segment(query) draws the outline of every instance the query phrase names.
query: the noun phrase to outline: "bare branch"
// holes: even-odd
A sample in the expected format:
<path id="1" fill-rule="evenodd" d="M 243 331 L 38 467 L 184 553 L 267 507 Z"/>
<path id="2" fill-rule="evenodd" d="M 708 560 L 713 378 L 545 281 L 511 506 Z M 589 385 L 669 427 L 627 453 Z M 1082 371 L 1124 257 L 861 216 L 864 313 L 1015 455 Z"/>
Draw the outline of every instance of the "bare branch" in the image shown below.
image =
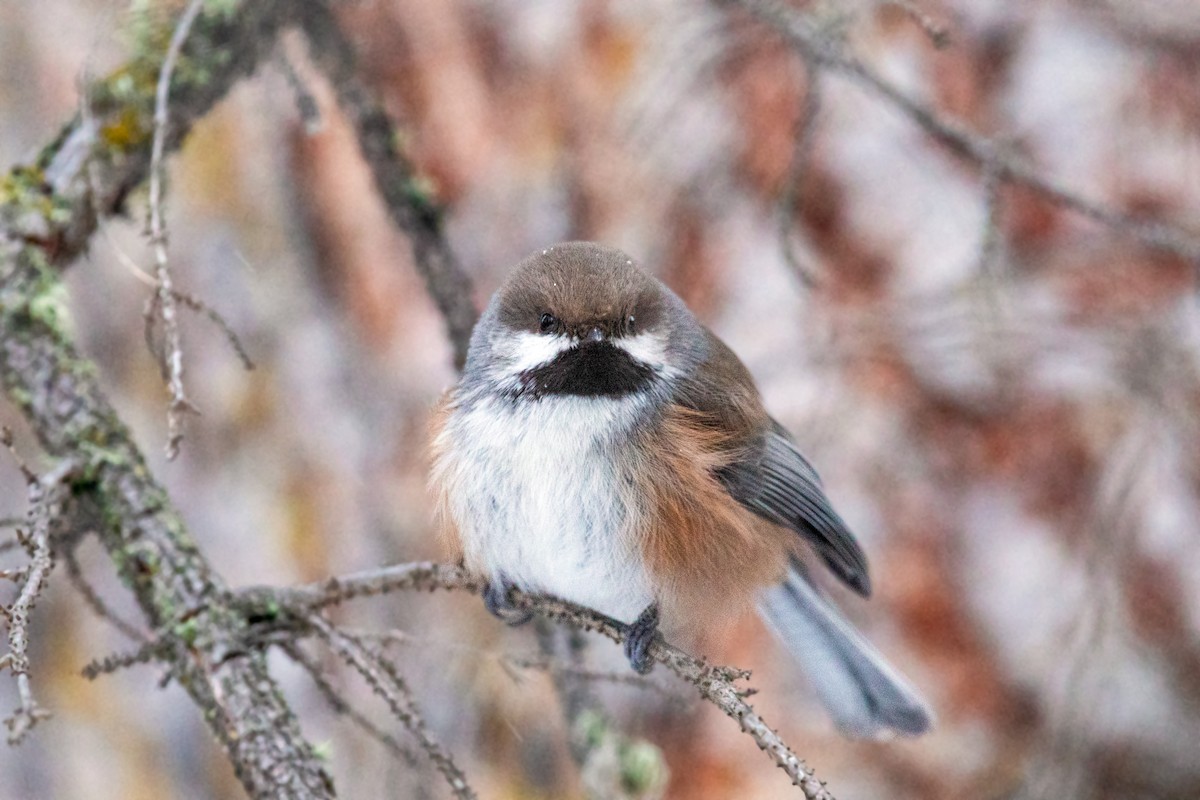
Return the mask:
<path id="1" fill-rule="evenodd" d="M 8 744 L 18 745 L 37 723 L 49 717 L 50 713 L 39 706 L 33 695 L 29 677 L 30 667 L 28 657 L 29 633 L 29 616 L 36 601 L 40 597 L 54 564 L 51 542 L 53 528 L 60 520 L 67 494 L 63 484 L 76 465 L 66 459 L 43 477 L 36 476 L 12 450 L 12 433 L 5 428 L 0 433 L 0 442 L 12 451 L 27 482 L 29 507 L 28 516 L 28 530 L 24 538 L 30 555 L 30 562 L 20 575 L 21 589 L 15 601 L 3 611 L 8 631 L 8 651 L 0 660 L 0 667 L 7 666 L 16 678 L 20 705 L 4 722 L 8 730 Z"/>
<path id="2" fill-rule="evenodd" d="M 167 644 L 160 639 L 155 639 L 147 642 L 134 651 L 112 654 L 103 658 L 94 660 L 85 666 L 81 672 L 86 679 L 93 680 L 103 674 L 110 674 L 137 664 L 145 664 L 164 657 Z"/>
<path id="3" fill-rule="evenodd" d="M 307 672 L 320 693 L 335 712 L 349 719 L 371 738 L 381 743 L 391 754 L 411 767 L 416 767 L 418 763 L 415 755 L 401 744 L 395 737 L 383 730 L 350 704 L 329 681 L 317 663 L 294 642 L 287 642 L 280 646 L 289 658 Z"/>
<path id="4" fill-rule="evenodd" d="M 360 674 L 376 694 L 384 700 L 395 717 L 413 734 L 421 748 L 445 778 L 456 798 L 463 800 L 476 800 L 477 796 L 466 781 L 466 777 L 445 748 L 431 736 L 405 682 L 393 665 L 354 637 L 333 626 L 317 613 L 309 613 L 305 620 L 333 651 Z"/>
<path id="5" fill-rule="evenodd" d="M 127 637 L 135 641 L 146 642 L 149 637 L 141 630 L 112 611 L 84 575 L 73 547 L 66 547 L 62 554 L 66 566 L 68 578 L 82 596 L 85 602 L 97 616 L 107 621 Z"/>
<path id="6" fill-rule="evenodd" d="M 353 599 L 406 590 L 461 590 L 478 593 L 481 589 L 480 583 L 461 567 L 427 562 L 416 562 L 360 572 L 290 589 L 252 588 L 239 593 L 236 602 L 246 615 L 279 616 L 280 608 L 296 619 L 311 618 L 314 611 Z M 649 657 L 698 689 L 701 695 L 737 723 L 810 800 L 832 800 L 832 796 L 811 770 L 746 701 L 749 691 L 738 687 L 735 682 L 749 677 L 749 673 L 732 668 L 710 665 L 659 639 L 650 648 Z M 514 590 L 511 596 L 517 607 L 583 631 L 596 632 L 618 643 L 624 641 L 629 626 L 590 609 L 551 597 L 530 595 Z"/>
<path id="7" fill-rule="evenodd" d="M 151 328 L 155 319 L 162 321 L 164 344 L 162 359 L 168 379 L 171 400 L 168 410 L 168 441 L 166 447 L 167 458 L 172 461 L 177 455 L 183 436 L 183 414 L 196 411 L 186 396 L 183 381 L 183 356 L 177 315 L 176 298 L 168 262 L 166 229 L 163 217 L 163 160 L 168 122 L 171 79 L 182 48 L 203 5 L 203 0 L 191 0 L 176 24 L 158 75 L 156 88 L 149 184 L 149 234 L 154 254 L 157 290 L 152 301 L 148 303 L 145 313 L 147 329 Z"/>
<path id="8" fill-rule="evenodd" d="M 525 656 L 514 654 L 495 654 L 496 658 L 507 668 L 543 672 L 556 676 L 564 676 L 586 682 L 606 683 L 650 690 L 671 699 L 680 699 L 665 687 L 646 676 L 628 671 L 599 670 L 545 655 L 533 656 Z"/>
<path id="9" fill-rule="evenodd" d="M 276 61 L 295 98 L 296 104 L 305 133 L 312 135 L 320 131 L 322 126 L 322 120 L 317 102 L 304 80 L 298 73 L 287 53 L 281 48 L 276 57 Z"/>
<path id="10" fill-rule="evenodd" d="M 222 314 L 194 295 L 173 289 L 173 296 L 178 303 L 196 313 L 205 315 L 224 335 L 245 369 L 253 370 L 255 366 L 239 336 Z M 99 230 L 111 248 L 117 259 L 130 273 L 134 278 L 148 286 L 157 289 L 158 285 L 156 278 L 143 271 L 112 237 L 106 225 L 100 225 Z M 157 347 L 151 342 L 151 350 Z M 160 353 L 155 356 L 161 361 Z"/>
<path id="11" fill-rule="evenodd" d="M 150 116 L 157 102 L 118 79 L 120 75 L 160 75 L 164 54 L 148 46 L 117 75 L 91 87 L 89 112 L 70 123 L 30 166 L 16 168 L 5 180 L 14 188 L 0 205 L 0 379 L 11 402 L 20 409 L 49 455 L 77 459 L 88 490 L 103 512 L 100 538 L 141 607 L 150 626 L 176 645 L 162 649 L 174 679 L 191 695 L 247 792 L 254 798 L 328 798 L 335 795 L 330 778 L 268 672 L 264 653 L 236 649 L 245 636 L 246 621 L 227 607 L 224 584 L 201 553 L 162 486 L 151 475 L 138 448 L 99 387 L 94 366 L 77 354 L 60 320 L 56 270 L 84 250 L 100 216 L 121 210 L 129 193 L 147 177 L 152 159 Z M 188 129 L 273 49 L 277 35 L 295 12 L 295 4 L 264 0 L 234 0 L 217 4 L 203 3 L 179 55 L 197 69 L 177 70 L 171 80 L 171 113 L 164 127 L 163 153 L 178 147 Z M 100 134 L 108 126 L 125 124 L 133 136 L 117 142 Z"/>
<path id="12" fill-rule="evenodd" d="M 478 315 L 472 300 L 471 283 L 448 244 L 442 228 L 442 211 L 431 196 L 431 188 L 423 183 L 414 166 L 397 148 L 398 135 L 385 110 L 362 84 L 356 72 L 353 47 L 341 32 L 330 10 L 325 5 L 310 3 L 304 7 L 301 23 L 310 43 L 314 61 L 332 85 L 341 108 L 355 130 L 363 157 L 371 171 L 393 222 L 407 234 L 412 246 L 415 264 L 425 281 L 428 292 L 443 316 L 454 351 L 455 366 L 460 369 L 465 363 L 470 336 Z"/>
<path id="13" fill-rule="evenodd" d="M 255 370 L 255 365 L 239 336 L 222 314 L 194 295 L 177 290 L 173 290 L 173 297 L 183 306 L 196 313 L 204 315 L 222 332 L 244 368 L 248 371 Z"/>
<path id="14" fill-rule="evenodd" d="M 806 86 L 803 105 L 795 127 L 792 161 L 778 205 L 778 220 L 780 244 L 786 263 L 805 287 L 812 288 L 819 282 L 811 266 L 803 263 L 793 241 L 793 232 L 798 201 L 813 148 L 821 104 L 821 72 L 813 59 L 804 57 Z"/>
<path id="15" fill-rule="evenodd" d="M 769 26 L 806 57 L 825 69 L 848 78 L 886 101 L 908 117 L 953 154 L 980 167 L 993 163 L 999 181 L 1024 186 L 1053 203 L 1089 219 L 1117 233 L 1131 237 L 1150 247 L 1172 253 L 1200 266 L 1200 236 L 1163 223 L 1143 220 L 1081 196 L 1044 177 L 1041 171 L 1028 162 L 1015 156 L 998 154 L 996 142 L 939 115 L 935 110 L 913 98 L 858 59 L 844 50 L 840 43 L 820 30 L 803 13 L 775 0 L 712 0 L 719 6 L 740 8 Z"/>
<path id="16" fill-rule="evenodd" d="M 883 5 L 897 8 L 926 34 L 935 47 L 939 49 L 947 47 L 951 42 L 951 37 L 947 27 L 935 21 L 931 16 L 910 0 L 883 0 Z"/>
<path id="17" fill-rule="evenodd" d="M 984 217 L 980 239 L 979 273 L 986 277 L 992 277 L 997 265 L 997 261 L 1003 244 L 999 222 L 1001 198 L 999 192 L 1001 180 L 996 158 L 991 158 L 983 163 L 983 181 Z"/>

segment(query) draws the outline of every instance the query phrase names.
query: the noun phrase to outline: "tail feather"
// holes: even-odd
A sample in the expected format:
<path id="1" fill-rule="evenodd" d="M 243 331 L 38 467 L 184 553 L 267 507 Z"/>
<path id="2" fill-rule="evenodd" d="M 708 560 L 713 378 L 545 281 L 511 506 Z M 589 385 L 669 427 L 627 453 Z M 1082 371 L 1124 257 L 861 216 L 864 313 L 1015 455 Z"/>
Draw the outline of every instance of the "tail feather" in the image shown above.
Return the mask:
<path id="1" fill-rule="evenodd" d="M 890 729 L 905 735 L 918 735 L 927 731 L 933 723 L 932 713 L 917 693 L 816 589 L 800 572 L 791 570 L 786 581 L 765 592 L 760 599 L 760 613 L 799 661 L 821 700 L 842 732 L 855 738 L 874 738 Z"/>

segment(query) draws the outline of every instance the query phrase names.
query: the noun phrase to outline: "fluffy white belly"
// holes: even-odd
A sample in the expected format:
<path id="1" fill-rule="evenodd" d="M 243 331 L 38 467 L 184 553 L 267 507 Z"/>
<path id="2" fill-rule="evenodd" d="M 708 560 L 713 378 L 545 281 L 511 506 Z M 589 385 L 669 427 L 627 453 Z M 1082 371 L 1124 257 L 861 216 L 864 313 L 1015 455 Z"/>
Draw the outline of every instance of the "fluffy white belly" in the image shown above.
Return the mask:
<path id="1" fill-rule="evenodd" d="M 635 420 L 639 398 L 600 398 L 556 396 L 533 403 L 483 400 L 472 408 L 456 410 L 449 419 L 439 449 L 445 462 L 439 465 L 451 512 L 461 537 L 468 566 L 494 578 L 502 575 L 524 590 L 553 594 L 630 623 L 653 599 L 632 529 L 636 510 L 627 508 L 618 486 L 628 478 L 614 457 L 616 445 Z"/>

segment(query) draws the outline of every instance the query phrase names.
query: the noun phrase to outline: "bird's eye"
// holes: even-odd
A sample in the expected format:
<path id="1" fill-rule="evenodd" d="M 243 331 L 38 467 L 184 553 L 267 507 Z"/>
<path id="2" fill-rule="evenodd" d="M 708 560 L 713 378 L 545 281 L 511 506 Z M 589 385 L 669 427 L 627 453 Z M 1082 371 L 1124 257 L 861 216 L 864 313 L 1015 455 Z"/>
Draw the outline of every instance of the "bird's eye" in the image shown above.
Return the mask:
<path id="1" fill-rule="evenodd" d="M 543 333 L 548 333 L 557 329 L 559 325 L 559 320 L 552 314 L 546 312 L 541 315 L 539 322 L 540 331 Z"/>
<path id="2" fill-rule="evenodd" d="M 627 319 L 626 329 L 629 334 L 634 334 L 635 316 L 633 315 L 629 315 Z"/>

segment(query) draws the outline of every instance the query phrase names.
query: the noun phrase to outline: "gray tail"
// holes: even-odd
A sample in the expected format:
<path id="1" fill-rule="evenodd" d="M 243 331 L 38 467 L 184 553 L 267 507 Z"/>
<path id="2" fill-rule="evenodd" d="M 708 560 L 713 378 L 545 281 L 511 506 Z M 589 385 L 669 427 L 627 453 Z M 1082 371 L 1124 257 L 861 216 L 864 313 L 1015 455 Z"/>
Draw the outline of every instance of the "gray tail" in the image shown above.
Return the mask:
<path id="1" fill-rule="evenodd" d="M 824 705 L 841 731 L 854 738 L 874 738 L 888 730 L 914 736 L 925 732 L 933 725 L 932 713 L 917 693 L 816 589 L 802 573 L 792 569 L 786 581 L 764 592 L 759 603 L 760 613 L 800 663 Z"/>

